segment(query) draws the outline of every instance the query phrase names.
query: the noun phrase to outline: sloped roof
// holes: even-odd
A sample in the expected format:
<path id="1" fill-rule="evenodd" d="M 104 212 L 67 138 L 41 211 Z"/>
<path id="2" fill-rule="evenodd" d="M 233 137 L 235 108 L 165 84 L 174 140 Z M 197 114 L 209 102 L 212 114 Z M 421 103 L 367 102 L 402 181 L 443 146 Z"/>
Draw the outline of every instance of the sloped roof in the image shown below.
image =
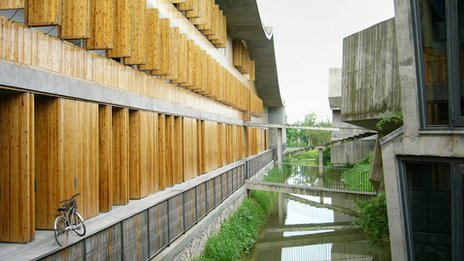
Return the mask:
<path id="1" fill-rule="evenodd" d="M 271 107 L 278 107 L 283 106 L 279 87 L 276 63 L 273 36 L 272 31 L 272 27 L 264 27 L 261 21 L 256 0 L 215 0 L 227 18 L 227 25 L 228 35 L 235 39 L 245 40 L 250 53 L 250 58 L 256 62 L 256 77 L 255 84 L 259 97 L 263 100 L 264 106 Z"/>

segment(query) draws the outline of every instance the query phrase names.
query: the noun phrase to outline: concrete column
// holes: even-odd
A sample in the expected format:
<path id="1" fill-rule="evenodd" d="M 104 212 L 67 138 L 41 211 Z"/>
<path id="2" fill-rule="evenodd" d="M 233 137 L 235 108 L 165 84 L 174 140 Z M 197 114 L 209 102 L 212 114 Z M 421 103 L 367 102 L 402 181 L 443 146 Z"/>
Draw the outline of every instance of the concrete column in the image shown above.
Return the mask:
<path id="1" fill-rule="evenodd" d="M 323 147 L 319 147 L 319 174 L 321 177 L 324 173 L 323 164 Z"/>
<path id="2" fill-rule="evenodd" d="M 283 154 L 282 147 L 282 128 L 277 128 L 277 134 L 278 140 L 277 144 L 278 168 L 281 169 L 282 169 Z"/>

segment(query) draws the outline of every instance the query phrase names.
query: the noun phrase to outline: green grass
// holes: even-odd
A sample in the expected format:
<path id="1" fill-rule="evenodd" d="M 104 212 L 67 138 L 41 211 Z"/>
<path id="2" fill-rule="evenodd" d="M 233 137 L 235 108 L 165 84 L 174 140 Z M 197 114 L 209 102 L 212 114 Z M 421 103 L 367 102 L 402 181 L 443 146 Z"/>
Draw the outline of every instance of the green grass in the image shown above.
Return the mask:
<path id="1" fill-rule="evenodd" d="M 306 165 L 315 166 L 318 164 L 319 155 L 319 151 L 317 150 L 313 150 L 305 152 L 304 152 L 285 159 L 284 161 L 285 163 L 298 164 Z"/>
<path id="2" fill-rule="evenodd" d="M 286 178 L 283 173 L 279 168 L 274 168 L 270 170 L 269 170 L 267 174 L 264 177 L 264 181 L 278 183 L 283 183 L 286 179 Z"/>
<path id="3" fill-rule="evenodd" d="M 362 191 L 371 192 L 375 191 L 369 180 L 372 158 L 372 153 L 370 153 L 360 162 L 356 164 L 351 168 L 347 170 L 342 173 L 342 179 L 345 186 L 347 188 L 350 190 L 357 191 L 361 190 Z"/>
<path id="4" fill-rule="evenodd" d="M 238 260 L 253 247 L 259 234 L 261 228 L 265 222 L 268 215 L 272 209 L 274 204 L 274 197 L 272 193 L 260 191 L 252 191 L 249 198 L 245 199 L 240 207 L 221 227 L 220 231 L 209 238 L 202 256 L 197 259 L 199 261 L 210 261 L 214 260 L 227 261 Z"/>

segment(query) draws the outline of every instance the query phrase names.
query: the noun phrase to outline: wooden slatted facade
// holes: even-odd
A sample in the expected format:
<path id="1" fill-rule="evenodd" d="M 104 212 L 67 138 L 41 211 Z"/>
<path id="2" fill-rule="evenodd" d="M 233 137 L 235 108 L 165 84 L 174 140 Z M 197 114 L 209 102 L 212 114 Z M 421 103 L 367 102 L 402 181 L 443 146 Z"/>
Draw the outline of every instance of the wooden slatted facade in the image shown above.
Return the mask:
<path id="1" fill-rule="evenodd" d="M 77 199 L 79 211 L 86 219 L 112 210 L 113 206 L 128 204 L 130 199 L 140 199 L 267 149 L 266 131 L 206 118 L 192 118 L 114 104 L 103 104 L 88 98 L 63 97 L 59 94 L 36 94 L 22 90 L 14 91 L 0 87 L 0 170 L 0 206 L 4 211 L 0 211 L 0 241 L 13 242 L 28 242 L 34 239 L 35 229 L 51 229 L 60 201 L 68 198 L 76 193 L 82 193 Z M 168 102 L 196 110 L 206 115 L 213 114 L 236 123 L 251 119 L 251 115 L 262 116 L 264 109 L 262 101 L 256 94 L 253 83 L 239 72 L 216 48 L 233 48 L 227 45 L 227 19 L 214 0 L 175 0 L 174 7 L 183 12 L 169 18 L 155 8 L 147 9 L 145 0 L 92 0 L 80 1 L 58 0 L 43 1 L 35 0 L 9 0 L 0 2 L 0 10 L 25 9 L 25 25 L 0 17 L 0 60 L 97 85 Z M 50 36 L 26 26 L 57 26 L 58 37 Z M 63 40 L 83 40 L 83 48 Z M 178 24 L 190 22 L 192 29 L 186 30 Z M 250 61 L 250 80 L 255 68 Z M 106 50 L 99 54 L 87 50 Z"/>

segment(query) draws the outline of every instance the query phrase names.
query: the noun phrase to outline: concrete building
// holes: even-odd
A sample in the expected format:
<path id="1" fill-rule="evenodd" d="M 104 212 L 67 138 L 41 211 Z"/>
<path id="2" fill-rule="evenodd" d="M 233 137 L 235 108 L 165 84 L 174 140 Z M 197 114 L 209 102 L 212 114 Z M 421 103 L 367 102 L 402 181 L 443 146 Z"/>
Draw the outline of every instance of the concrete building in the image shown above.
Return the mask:
<path id="1" fill-rule="evenodd" d="M 346 130 L 332 132 L 332 143 L 330 147 L 330 161 L 335 166 L 344 166 L 357 163 L 363 159 L 369 152 L 373 151 L 376 139 L 376 135 L 372 135 L 372 131 L 366 129 L 366 131 L 350 131 L 349 128 L 354 128 L 359 129 L 360 127 L 347 123 L 342 121 L 341 111 L 342 99 L 342 68 L 331 68 L 329 71 L 329 102 L 332 113 L 332 119 L 333 127 L 340 128 L 346 128 Z"/>
<path id="2" fill-rule="evenodd" d="M 263 128 L 249 127 L 248 123 L 284 123 L 284 110 L 277 77 L 272 30 L 261 25 L 256 1 L 201 1 L 135 0 L 109 1 L 13 0 L 0 3 L 0 241 L 20 244 L 0 244 L 0 260 L 101 258 L 122 257 L 127 260 L 145 259 L 156 256 L 169 246 L 181 241 L 188 245 L 196 235 L 182 236 L 187 232 L 203 233 L 225 218 L 229 206 L 236 206 L 246 194 L 242 186 L 246 178 L 267 166 L 277 156 L 273 147 L 284 146 L 285 134 Z M 77 193 L 82 194 L 77 198 L 78 210 L 86 218 L 87 232 L 85 238 L 73 237 L 64 249 L 53 244 L 53 224 L 60 202 Z M 199 227 L 194 225 L 202 222 L 207 224 Z"/>
<path id="3" fill-rule="evenodd" d="M 464 225 L 463 210 L 464 141 L 462 129 L 464 116 L 463 73 L 463 35 L 464 7 L 462 1 L 450 0 L 441 1 L 429 0 L 394 0 L 396 17 L 356 34 L 360 37 L 345 40 L 344 44 L 354 46 L 344 49 L 344 65 L 354 68 L 360 64 L 359 59 L 369 61 L 370 67 L 360 68 L 350 75 L 344 75 L 344 84 L 343 89 L 349 91 L 342 97 L 348 99 L 342 106 L 342 115 L 351 122 L 367 127 L 373 127 L 371 123 L 366 122 L 365 118 L 378 119 L 386 114 L 378 114 L 379 109 L 386 112 L 402 112 L 404 125 L 386 135 L 379 141 L 387 200 L 392 260 L 463 260 Z M 375 55 L 370 55 L 351 48 L 365 44 L 372 45 Z M 376 50 L 390 50 L 382 63 Z M 357 83 L 364 81 L 379 83 L 361 86 Z"/>

